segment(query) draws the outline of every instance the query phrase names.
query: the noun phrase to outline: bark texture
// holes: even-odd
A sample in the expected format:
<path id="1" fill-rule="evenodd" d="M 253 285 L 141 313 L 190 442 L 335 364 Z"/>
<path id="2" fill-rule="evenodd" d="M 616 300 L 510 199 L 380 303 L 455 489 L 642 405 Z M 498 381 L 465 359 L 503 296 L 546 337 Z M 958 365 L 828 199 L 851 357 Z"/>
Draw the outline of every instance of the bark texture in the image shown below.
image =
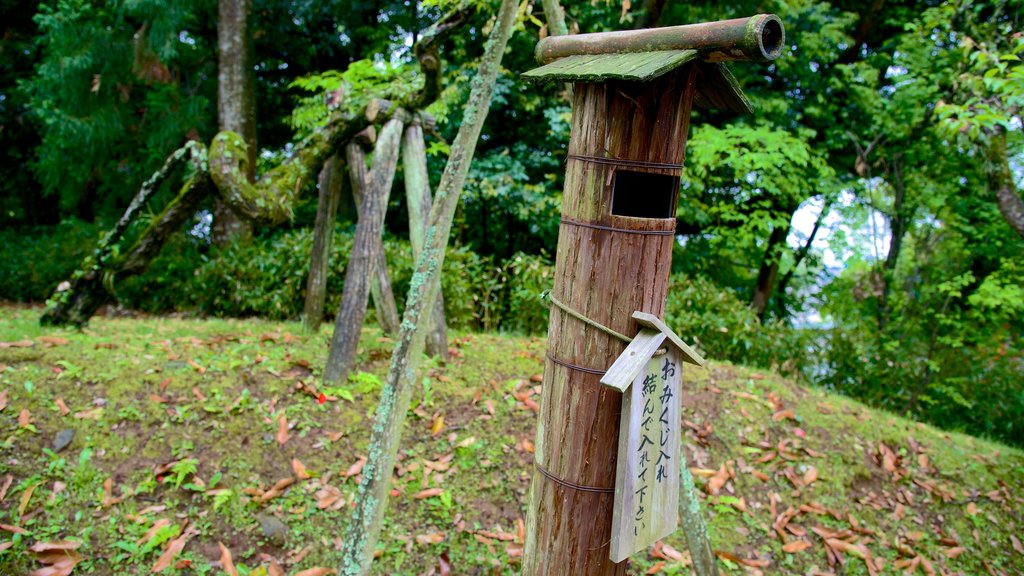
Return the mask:
<path id="1" fill-rule="evenodd" d="M 1001 133 L 994 136 L 989 146 L 989 187 L 995 191 L 996 199 L 1000 212 L 1005 220 L 1018 235 L 1024 238 L 1024 202 L 1019 195 L 1008 160 L 1006 133 Z"/>
<path id="2" fill-rule="evenodd" d="M 344 381 L 355 360 L 360 333 L 365 316 L 373 267 L 380 252 L 380 241 L 383 222 L 383 214 L 396 169 L 401 135 L 404 124 L 402 117 L 396 117 L 387 122 L 381 132 L 375 145 L 373 162 L 356 229 L 353 248 L 347 267 L 342 300 L 335 321 L 335 327 L 324 372 L 324 380 L 331 383 Z M 357 165 L 357 160 L 349 157 L 351 165 Z"/>
<path id="3" fill-rule="evenodd" d="M 627 562 L 613 563 L 609 556 L 620 417 L 621 393 L 600 384 L 602 374 L 625 348 L 626 343 L 555 308 L 551 308 L 548 345 L 536 442 L 537 469 L 533 472 L 523 567 L 524 576 L 579 574 L 594 576 L 626 574 Z M 670 272 L 675 218 L 635 218 L 611 214 L 615 171 L 634 170 L 679 177 L 679 169 L 617 165 L 611 160 L 596 162 L 573 158 L 567 164 L 552 296 L 587 317 L 622 334 L 635 335 L 639 327 L 630 315 L 637 310 L 663 317 Z M 612 82 L 574 85 L 569 157 L 601 157 L 656 163 L 679 163 L 684 159 L 696 71 L 692 64 L 647 84 Z M 581 485 L 604 491 L 577 490 L 569 485 Z M 540 471 L 541 467 L 562 482 L 556 482 Z M 675 214 L 674 190 L 669 214 Z M 643 195 L 647 190 L 630 190 L 631 194 Z"/>
<path id="4" fill-rule="evenodd" d="M 370 295 L 375 308 L 377 319 L 383 331 L 390 336 L 397 334 L 399 323 L 397 307 L 394 297 L 381 237 L 377 237 L 375 250 L 376 258 L 373 264 L 370 280 Z M 346 147 L 346 152 L 358 166 L 350 169 L 350 179 L 353 199 L 357 213 L 362 217 L 363 198 L 369 185 L 368 181 L 369 175 L 365 162 L 365 155 L 354 143 Z M 380 218 L 383 232 L 383 222 L 386 210 L 387 198 L 383 201 L 385 208 L 381 210 Z"/>
<path id="5" fill-rule="evenodd" d="M 218 43 L 218 90 L 217 105 L 219 129 L 239 133 L 246 143 L 248 152 L 245 173 L 250 182 L 255 181 L 256 153 L 256 114 L 254 53 L 251 33 L 249 27 L 249 17 L 251 13 L 251 0 L 219 0 L 217 25 Z M 248 237 L 251 233 L 251 225 L 233 212 L 225 200 L 217 199 L 214 204 L 213 241 L 220 246 L 225 246 L 234 239 Z"/>
<path id="6" fill-rule="evenodd" d="M 409 233 L 415 262 L 422 251 L 425 233 L 432 205 L 431 194 L 427 170 L 425 145 L 422 125 L 418 119 L 406 127 L 402 145 L 403 169 L 409 219 Z M 426 328 L 428 331 L 425 344 L 426 353 L 430 356 L 439 356 L 447 361 L 448 357 L 447 330 L 444 309 L 443 293 L 439 289 L 432 313 L 428 320 Z M 440 284 L 440 276 L 436 281 Z"/>
<path id="7" fill-rule="evenodd" d="M 166 241 L 196 210 L 200 202 L 213 189 L 206 169 L 206 151 L 202 144 L 190 142 L 170 156 L 160 170 L 144 183 L 124 214 L 112 230 L 106 234 L 94 252 L 88 256 L 69 281 L 66 289 L 57 291 L 51 298 L 40 320 L 42 325 L 84 326 L 96 311 L 111 298 L 116 283 L 126 277 L 143 272 L 151 259 L 155 257 Z M 178 166 L 186 166 L 185 180 L 177 195 L 127 249 L 123 246 L 124 236 L 132 223 L 136 221 L 142 209 Z"/>
<path id="8" fill-rule="evenodd" d="M 759 317 L 763 319 L 774 288 L 779 269 L 782 251 L 789 229 L 789 221 L 787 220 L 785 225 L 776 222 L 769 236 L 764 256 L 759 271 L 750 305 Z"/>
<path id="9" fill-rule="evenodd" d="M 344 163 L 336 153 L 328 159 L 321 170 L 318 180 L 318 205 L 314 227 L 314 232 L 303 317 L 304 328 L 308 332 L 317 332 L 323 320 L 328 273 L 333 241 L 335 217 L 344 182 Z"/>
<path id="10" fill-rule="evenodd" d="M 368 574 L 386 506 L 391 477 L 411 396 L 418 383 L 417 373 L 423 350 L 426 332 L 421 326 L 422 320 L 431 310 L 438 291 L 436 279 L 442 267 L 451 227 L 462 189 L 490 103 L 502 56 L 512 31 L 517 5 L 516 0 L 504 0 L 476 75 L 473 79 L 461 126 L 452 147 L 430 215 L 430 224 L 425 235 L 424 249 L 417 261 L 410 287 L 397 343 L 392 355 L 390 366 L 373 421 L 367 461 L 343 539 L 345 547 L 339 573 L 344 576 Z"/>
<path id="11" fill-rule="evenodd" d="M 552 36 L 568 35 L 568 30 L 565 17 L 565 12 L 558 0 L 542 0 L 542 5 L 548 29 L 548 34 Z"/>

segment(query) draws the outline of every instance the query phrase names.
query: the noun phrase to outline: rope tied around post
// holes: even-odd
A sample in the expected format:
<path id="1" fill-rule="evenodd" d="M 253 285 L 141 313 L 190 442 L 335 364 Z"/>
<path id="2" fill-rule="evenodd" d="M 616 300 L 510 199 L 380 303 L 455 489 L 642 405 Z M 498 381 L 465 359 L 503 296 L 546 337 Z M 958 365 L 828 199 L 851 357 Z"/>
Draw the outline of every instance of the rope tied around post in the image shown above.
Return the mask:
<path id="1" fill-rule="evenodd" d="M 540 294 L 541 301 L 546 302 L 548 306 L 553 305 L 572 317 L 588 325 L 606 333 L 628 344 L 633 340 L 631 337 L 627 336 L 584 315 L 554 297 L 550 290 L 546 290 Z"/>

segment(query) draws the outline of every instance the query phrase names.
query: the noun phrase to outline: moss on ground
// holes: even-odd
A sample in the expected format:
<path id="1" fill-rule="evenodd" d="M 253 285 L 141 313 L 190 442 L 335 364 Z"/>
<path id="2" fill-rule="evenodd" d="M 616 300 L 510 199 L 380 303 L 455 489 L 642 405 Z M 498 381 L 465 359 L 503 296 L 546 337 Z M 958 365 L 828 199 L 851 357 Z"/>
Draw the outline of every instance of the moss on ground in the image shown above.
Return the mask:
<path id="1" fill-rule="evenodd" d="M 0 416 L 0 488 L 12 478 L 0 502 L 0 524 L 21 527 L 23 534 L 0 527 L 0 574 L 24 574 L 41 566 L 27 548 L 35 542 L 80 540 L 78 574 L 148 574 L 168 543 L 186 529 L 197 530 L 166 574 L 219 574 L 220 542 L 230 549 L 241 574 L 255 573 L 273 557 L 290 571 L 338 564 L 341 529 L 356 487 L 359 457 L 366 452 L 370 418 L 393 343 L 374 328 L 364 329 L 358 370 L 346 386 L 319 388 L 318 371 L 326 356 L 330 330 L 304 336 L 299 325 L 251 320 L 196 320 L 176 318 L 98 318 L 82 333 L 38 327 L 38 308 L 3 307 L 0 316 L 0 394 L 7 394 Z M 869 574 L 857 551 L 842 553 L 846 565 L 830 567 L 822 533 L 850 531 L 837 538 L 863 546 L 890 573 L 910 561 L 948 574 L 1022 573 L 1024 553 L 1020 546 L 1024 454 L 998 444 L 917 424 L 777 377 L 715 363 L 708 371 L 686 371 L 685 447 L 700 488 L 718 493 L 703 497 L 705 515 L 725 572 Z M 407 425 L 374 574 L 423 574 L 447 561 L 455 574 L 518 573 L 536 417 L 525 398 L 538 398 L 544 355 L 543 339 L 454 333 L 452 361 L 427 363 Z M 681 533 L 632 560 L 631 573 L 689 574 Z M 61 430 L 75 431 L 70 445 L 56 453 L 53 444 Z M 311 475 L 274 491 L 273 484 L 296 477 L 295 460 Z M 790 542 L 807 540 L 808 549 L 786 553 L 779 532 Z M 288 527 L 283 534 L 264 532 L 269 518 Z M 796 511 L 786 527 L 772 528 L 789 507 Z M 289 438 L 282 445 L 282 420 Z"/>

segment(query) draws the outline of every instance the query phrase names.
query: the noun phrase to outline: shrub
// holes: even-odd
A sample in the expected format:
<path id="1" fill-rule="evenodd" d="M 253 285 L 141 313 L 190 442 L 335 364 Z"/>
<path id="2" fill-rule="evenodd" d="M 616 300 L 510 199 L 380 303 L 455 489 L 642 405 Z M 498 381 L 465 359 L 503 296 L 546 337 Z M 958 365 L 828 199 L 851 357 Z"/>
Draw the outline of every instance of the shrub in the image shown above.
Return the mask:
<path id="1" fill-rule="evenodd" d="M 0 279 L 0 299 L 19 301 L 45 301 L 53 292 L 60 282 L 67 280 L 96 244 L 100 231 L 95 225 L 70 218 L 53 227 L 15 228 L 0 230 Z"/>
<path id="2" fill-rule="evenodd" d="M 692 344 L 707 357 L 752 366 L 777 369 L 794 374 L 799 368 L 799 360 L 804 353 L 804 337 L 797 331 L 779 322 L 762 323 L 754 312 L 730 290 L 719 286 L 705 278 L 693 278 L 680 274 L 672 275 L 666 305 L 666 323 L 686 341 Z"/>

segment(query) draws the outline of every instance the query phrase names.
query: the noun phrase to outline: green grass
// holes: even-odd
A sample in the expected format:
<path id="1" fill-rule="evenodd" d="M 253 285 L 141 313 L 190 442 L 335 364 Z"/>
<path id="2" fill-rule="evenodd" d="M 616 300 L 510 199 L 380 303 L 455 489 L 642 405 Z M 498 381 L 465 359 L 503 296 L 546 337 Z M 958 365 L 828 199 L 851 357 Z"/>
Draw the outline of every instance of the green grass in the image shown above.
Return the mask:
<path id="1" fill-rule="evenodd" d="M 0 417 L 0 486 L 9 474 L 12 482 L 0 504 L 0 523 L 24 529 L 20 535 L 0 528 L 0 541 L 12 544 L 0 553 L 0 574 L 24 574 L 41 567 L 27 547 L 37 542 L 76 540 L 82 560 L 73 574 L 148 574 L 168 543 L 186 529 L 196 531 L 167 573 L 220 575 L 218 542 L 230 548 L 241 574 L 259 574 L 272 556 L 290 572 L 338 564 L 341 532 L 357 482 L 343 475 L 367 449 L 368 427 L 392 343 L 373 327 L 364 328 L 358 371 L 348 386 L 319 390 L 338 399 L 321 404 L 301 386 L 317 387 L 318 368 L 326 357 L 329 329 L 303 336 L 300 325 L 252 320 L 224 320 L 97 318 L 83 333 L 39 328 L 39 309 L 0 307 L 0 342 L 30 341 L 30 346 L 0 348 L 0 393 L 8 396 Z M 1022 573 L 1024 558 L 1010 537 L 1022 532 L 1024 454 L 1004 446 L 928 427 L 778 378 L 729 365 L 713 364 L 709 370 L 686 372 L 686 451 L 700 487 L 723 465 L 733 473 L 718 495 L 702 497 L 714 548 L 744 560 L 767 561 L 766 574 L 830 571 L 824 543 L 811 529 L 852 530 L 845 538 L 884 560 L 883 573 L 896 573 L 896 562 L 919 557 L 952 574 Z M 407 426 L 374 574 L 422 574 L 446 559 L 455 574 L 518 574 L 520 519 L 525 518 L 536 416 L 512 395 L 543 371 L 544 340 L 481 334 L 453 334 L 456 356 L 446 365 L 427 363 Z M 688 574 L 690 570 L 669 551 L 635 555 L 630 573 Z M 786 528 L 787 540 L 807 539 L 810 548 L 787 554 L 772 525 L 780 513 L 805 506 Z M 294 477 L 293 460 L 299 460 L 311 474 L 261 504 L 257 496 L 280 480 Z M 266 537 L 259 523 L 272 516 L 288 527 L 283 536 Z M 868 574 L 866 563 L 847 552 L 841 574 Z M 56 435 L 67 428 L 75 431 L 71 445 L 56 453 L 51 449 Z M 727 574 L 752 570 L 727 557 L 720 563 Z M 880 443 L 894 452 L 894 473 L 885 468 Z M 286 444 L 276 439 L 282 415 L 289 428 Z M 679 532 L 665 541 L 673 549 L 686 550 Z M 316 505 L 330 493 L 341 496 L 325 510 Z M 801 484 L 813 466 L 818 478 L 808 486 Z M 416 499 L 423 490 L 437 488 L 438 495 Z M 29 426 L 19 425 L 21 411 L 28 410 Z M 946 555 L 955 546 L 966 550 L 954 559 Z M 166 526 L 143 538 L 161 518 Z M 62 417 L 58 397 L 70 411 Z"/>

